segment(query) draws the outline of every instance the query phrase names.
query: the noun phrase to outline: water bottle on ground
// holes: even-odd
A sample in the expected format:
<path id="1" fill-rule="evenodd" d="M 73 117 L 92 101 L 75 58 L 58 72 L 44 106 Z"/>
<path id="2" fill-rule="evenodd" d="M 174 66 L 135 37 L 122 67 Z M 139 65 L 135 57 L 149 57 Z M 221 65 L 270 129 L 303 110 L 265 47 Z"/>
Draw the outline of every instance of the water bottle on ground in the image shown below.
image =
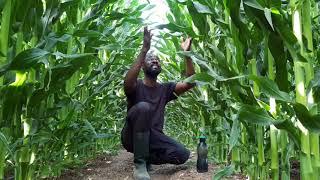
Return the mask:
<path id="1" fill-rule="evenodd" d="M 208 170 L 208 161 L 207 157 L 208 151 L 207 145 L 205 141 L 206 141 L 206 137 L 202 135 L 202 136 L 199 137 L 200 141 L 197 148 L 197 172 L 201 173 L 209 171 Z"/>

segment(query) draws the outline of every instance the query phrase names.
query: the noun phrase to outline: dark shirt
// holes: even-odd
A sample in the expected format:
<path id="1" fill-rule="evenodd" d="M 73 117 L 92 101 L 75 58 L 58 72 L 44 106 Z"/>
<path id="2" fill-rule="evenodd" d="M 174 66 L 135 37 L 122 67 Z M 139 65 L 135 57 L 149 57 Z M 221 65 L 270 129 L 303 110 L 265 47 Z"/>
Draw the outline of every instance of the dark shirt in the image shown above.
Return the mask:
<path id="1" fill-rule="evenodd" d="M 152 124 L 152 128 L 156 129 L 157 130 L 162 131 L 164 122 L 164 116 L 165 106 L 168 102 L 177 98 L 175 94 L 174 95 L 174 90 L 176 85 L 177 84 L 172 82 L 166 83 L 159 83 L 154 87 L 150 87 L 144 84 L 142 80 L 139 79 L 137 82 L 136 90 L 129 94 L 126 94 L 128 103 L 127 110 L 128 112 L 131 107 L 140 102 L 146 102 L 151 104 L 152 118 L 151 117 Z"/>

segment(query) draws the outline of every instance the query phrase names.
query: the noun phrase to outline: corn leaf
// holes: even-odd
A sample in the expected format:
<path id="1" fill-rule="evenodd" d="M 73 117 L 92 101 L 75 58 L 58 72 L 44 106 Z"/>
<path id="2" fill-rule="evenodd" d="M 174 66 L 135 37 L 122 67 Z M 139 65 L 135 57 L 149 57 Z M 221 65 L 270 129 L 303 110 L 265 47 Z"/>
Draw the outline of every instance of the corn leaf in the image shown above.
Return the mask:
<path id="1" fill-rule="evenodd" d="M 287 102 L 293 102 L 292 98 L 287 93 L 280 91 L 276 83 L 275 83 L 271 80 L 265 77 L 262 77 L 251 75 L 250 74 L 249 79 L 250 79 L 257 83 L 262 92 L 268 96 L 268 97 L 272 97 L 276 99 L 277 100 Z"/>

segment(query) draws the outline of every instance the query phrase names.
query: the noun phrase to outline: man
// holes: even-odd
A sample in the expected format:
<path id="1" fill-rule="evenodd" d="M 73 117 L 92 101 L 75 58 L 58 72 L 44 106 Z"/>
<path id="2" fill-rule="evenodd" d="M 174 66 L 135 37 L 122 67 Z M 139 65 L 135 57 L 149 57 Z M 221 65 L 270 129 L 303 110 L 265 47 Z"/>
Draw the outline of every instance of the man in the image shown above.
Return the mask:
<path id="1" fill-rule="evenodd" d="M 128 104 L 126 121 L 121 133 L 121 140 L 124 147 L 127 151 L 134 153 L 134 162 L 135 166 L 134 171 L 134 178 L 140 180 L 146 180 L 151 179 L 147 171 L 150 169 L 150 164 L 162 164 L 166 163 L 177 164 L 182 164 L 188 160 L 190 153 L 184 146 L 167 136 L 163 132 L 164 114 L 165 106 L 168 102 L 177 98 L 176 95 L 179 95 L 191 89 L 194 85 L 189 83 L 185 83 L 181 82 L 177 83 L 157 83 L 157 77 L 161 70 L 161 66 L 158 57 L 153 54 L 148 52 L 150 48 L 151 40 L 152 36 L 150 31 L 145 26 L 144 31 L 144 35 L 143 46 L 140 53 L 135 62 L 125 76 L 124 84 L 124 88 Z M 186 73 L 188 77 L 195 73 L 191 58 L 186 58 Z M 189 38 L 180 45 L 184 51 L 189 51 L 191 46 L 191 38 Z M 144 70 L 144 80 L 137 79 L 141 68 Z"/>

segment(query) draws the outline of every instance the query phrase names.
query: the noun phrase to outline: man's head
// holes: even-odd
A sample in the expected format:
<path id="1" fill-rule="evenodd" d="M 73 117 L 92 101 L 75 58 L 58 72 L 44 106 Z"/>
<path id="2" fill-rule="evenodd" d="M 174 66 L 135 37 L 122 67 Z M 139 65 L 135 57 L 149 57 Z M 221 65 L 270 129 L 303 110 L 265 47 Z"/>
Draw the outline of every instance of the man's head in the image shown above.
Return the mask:
<path id="1" fill-rule="evenodd" d="M 157 56 L 152 52 L 148 52 L 146 55 L 143 65 L 143 69 L 145 76 L 147 76 L 153 79 L 155 79 L 161 71 L 162 69 L 161 70 L 160 60 L 158 56 Z"/>

